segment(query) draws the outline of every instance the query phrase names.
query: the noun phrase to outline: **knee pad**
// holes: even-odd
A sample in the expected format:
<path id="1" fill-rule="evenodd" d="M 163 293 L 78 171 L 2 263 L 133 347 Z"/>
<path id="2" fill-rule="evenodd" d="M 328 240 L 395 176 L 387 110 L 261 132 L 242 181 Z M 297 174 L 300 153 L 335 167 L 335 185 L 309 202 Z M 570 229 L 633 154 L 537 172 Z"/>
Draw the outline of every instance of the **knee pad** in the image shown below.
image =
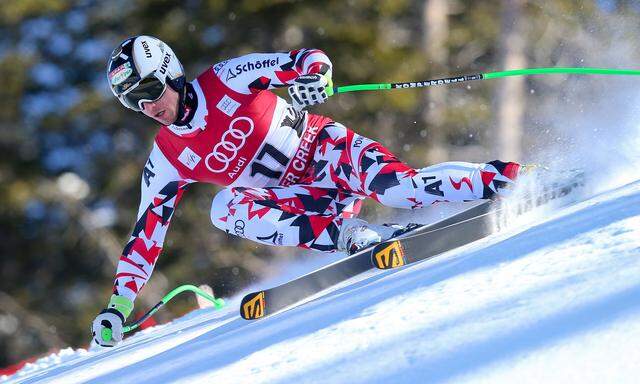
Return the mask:
<path id="1" fill-rule="evenodd" d="M 228 230 L 227 229 L 227 217 L 229 213 L 228 205 L 232 200 L 235 197 L 230 188 L 225 188 L 220 191 L 215 195 L 213 199 L 210 213 L 210 217 L 212 222 L 214 226 L 224 231 Z"/>

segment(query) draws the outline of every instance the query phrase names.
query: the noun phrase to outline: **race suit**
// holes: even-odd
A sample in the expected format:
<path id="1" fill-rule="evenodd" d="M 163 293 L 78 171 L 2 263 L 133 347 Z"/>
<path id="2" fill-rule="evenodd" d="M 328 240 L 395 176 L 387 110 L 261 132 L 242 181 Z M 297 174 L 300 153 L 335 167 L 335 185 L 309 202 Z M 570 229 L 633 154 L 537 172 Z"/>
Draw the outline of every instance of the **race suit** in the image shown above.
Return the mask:
<path id="1" fill-rule="evenodd" d="M 229 233 L 269 245 L 295 246 L 322 251 L 335 251 L 342 219 L 356 215 L 362 199 L 369 197 L 387 206 L 411 209 L 423 207 L 438 201 L 463 201 L 485 198 L 496 192 L 497 183 L 509 182 L 517 174 L 518 164 L 495 161 L 485 164 L 451 162 L 417 170 L 400 161 L 382 145 L 358 134 L 327 117 L 300 112 L 269 90 L 290 85 L 299 75 L 320 73 L 330 75 L 332 67 L 329 58 L 319 49 L 301 49 L 283 53 L 255 53 L 221 62 L 211 67 L 186 86 L 187 97 L 192 101 L 184 113 L 190 117 L 179 124 L 161 127 L 142 173 L 141 200 L 133 233 L 119 260 L 114 285 L 114 294 L 127 296 L 132 302 L 150 277 L 161 250 L 172 215 L 188 185 L 195 182 L 205 182 L 226 187 L 214 197 L 210 214 L 213 224 Z"/>

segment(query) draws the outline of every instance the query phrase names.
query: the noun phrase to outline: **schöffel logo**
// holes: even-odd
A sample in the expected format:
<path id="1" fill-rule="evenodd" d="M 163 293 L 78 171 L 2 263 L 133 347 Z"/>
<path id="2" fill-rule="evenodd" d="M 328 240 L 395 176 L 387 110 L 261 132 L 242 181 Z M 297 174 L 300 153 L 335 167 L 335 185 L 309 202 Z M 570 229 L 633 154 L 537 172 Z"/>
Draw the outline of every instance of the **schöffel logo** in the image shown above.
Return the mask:
<path id="1" fill-rule="evenodd" d="M 226 78 L 227 81 L 236 77 L 242 73 L 252 71 L 258 69 L 262 69 L 269 68 L 275 66 L 279 64 L 279 58 L 274 59 L 270 59 L 251 61 L 242 64 L 238 64 L 235 68 L 229 68 Z"/>
<path id="2" fill-rule="evenodd" d="M 257 319 L 263 317 L 265 313 L 265 294 L 263 290 L 247 300 L 242 305 L 242 312 L 243 318 L 248 319 Z"/>

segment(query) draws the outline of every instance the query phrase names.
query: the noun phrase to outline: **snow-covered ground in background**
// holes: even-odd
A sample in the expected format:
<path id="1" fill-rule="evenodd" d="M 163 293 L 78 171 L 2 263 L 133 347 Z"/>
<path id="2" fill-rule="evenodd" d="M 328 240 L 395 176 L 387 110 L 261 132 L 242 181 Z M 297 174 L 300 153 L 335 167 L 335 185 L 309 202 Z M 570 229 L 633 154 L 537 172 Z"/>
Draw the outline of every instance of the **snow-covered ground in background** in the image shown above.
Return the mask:
<path id="1" fill-rule="evenodd" d="M 131 336 L 119 347 L 107 350 L 66 350 L 29 365 L 6 382 L 185 383 L 311 383 L 518 382 L 594 382 L 637 382 L 640 371 L 640 182 L 634 182 L 561 209 L 546 208 L 530 214 L 527 219 L 490 237 L 424 262 L 396 271 L 370 271 L 320 295 L 316 299 L 260 321 L 248 322 L 237 316 L 238 298 L 232 299 L 223 311 L 198 310 L 169 324 Z"/>

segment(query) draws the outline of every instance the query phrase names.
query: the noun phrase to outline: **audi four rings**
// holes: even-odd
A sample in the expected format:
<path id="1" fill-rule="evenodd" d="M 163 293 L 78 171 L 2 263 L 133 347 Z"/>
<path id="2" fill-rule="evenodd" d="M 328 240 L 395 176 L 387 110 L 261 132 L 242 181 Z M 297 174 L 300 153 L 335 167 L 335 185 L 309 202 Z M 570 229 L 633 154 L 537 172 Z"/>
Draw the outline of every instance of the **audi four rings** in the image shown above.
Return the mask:
<path id="1" fill-rule="evenodd" d="M 232 120 L 227 130 L 223 134 L 220 141 L 213 148 L 212 152 L 205 157 L 205 166 L 213 173 L 221 173 L 227 170 L 230 164 L 236 157 L 239 151 L 245 144 L 247 138 L 254 131 L 254 122 L 248 117 L 241 116 Z M 236 123 L 243 120 L 249 123 L 246 133 L 239 124 L 240 128 L 236 127 Z M 221 168 L 210 165 L 210 158 L 213 157 L 221 164 Z"/>
<path id="2" fill-rule="evenodd" d="M 243 237 L 244 235 L 245 222 L 242 220 L 236 220 L 236 221 L 234 224 L 234 233 L 238 236 L 239 236 Z"/>

